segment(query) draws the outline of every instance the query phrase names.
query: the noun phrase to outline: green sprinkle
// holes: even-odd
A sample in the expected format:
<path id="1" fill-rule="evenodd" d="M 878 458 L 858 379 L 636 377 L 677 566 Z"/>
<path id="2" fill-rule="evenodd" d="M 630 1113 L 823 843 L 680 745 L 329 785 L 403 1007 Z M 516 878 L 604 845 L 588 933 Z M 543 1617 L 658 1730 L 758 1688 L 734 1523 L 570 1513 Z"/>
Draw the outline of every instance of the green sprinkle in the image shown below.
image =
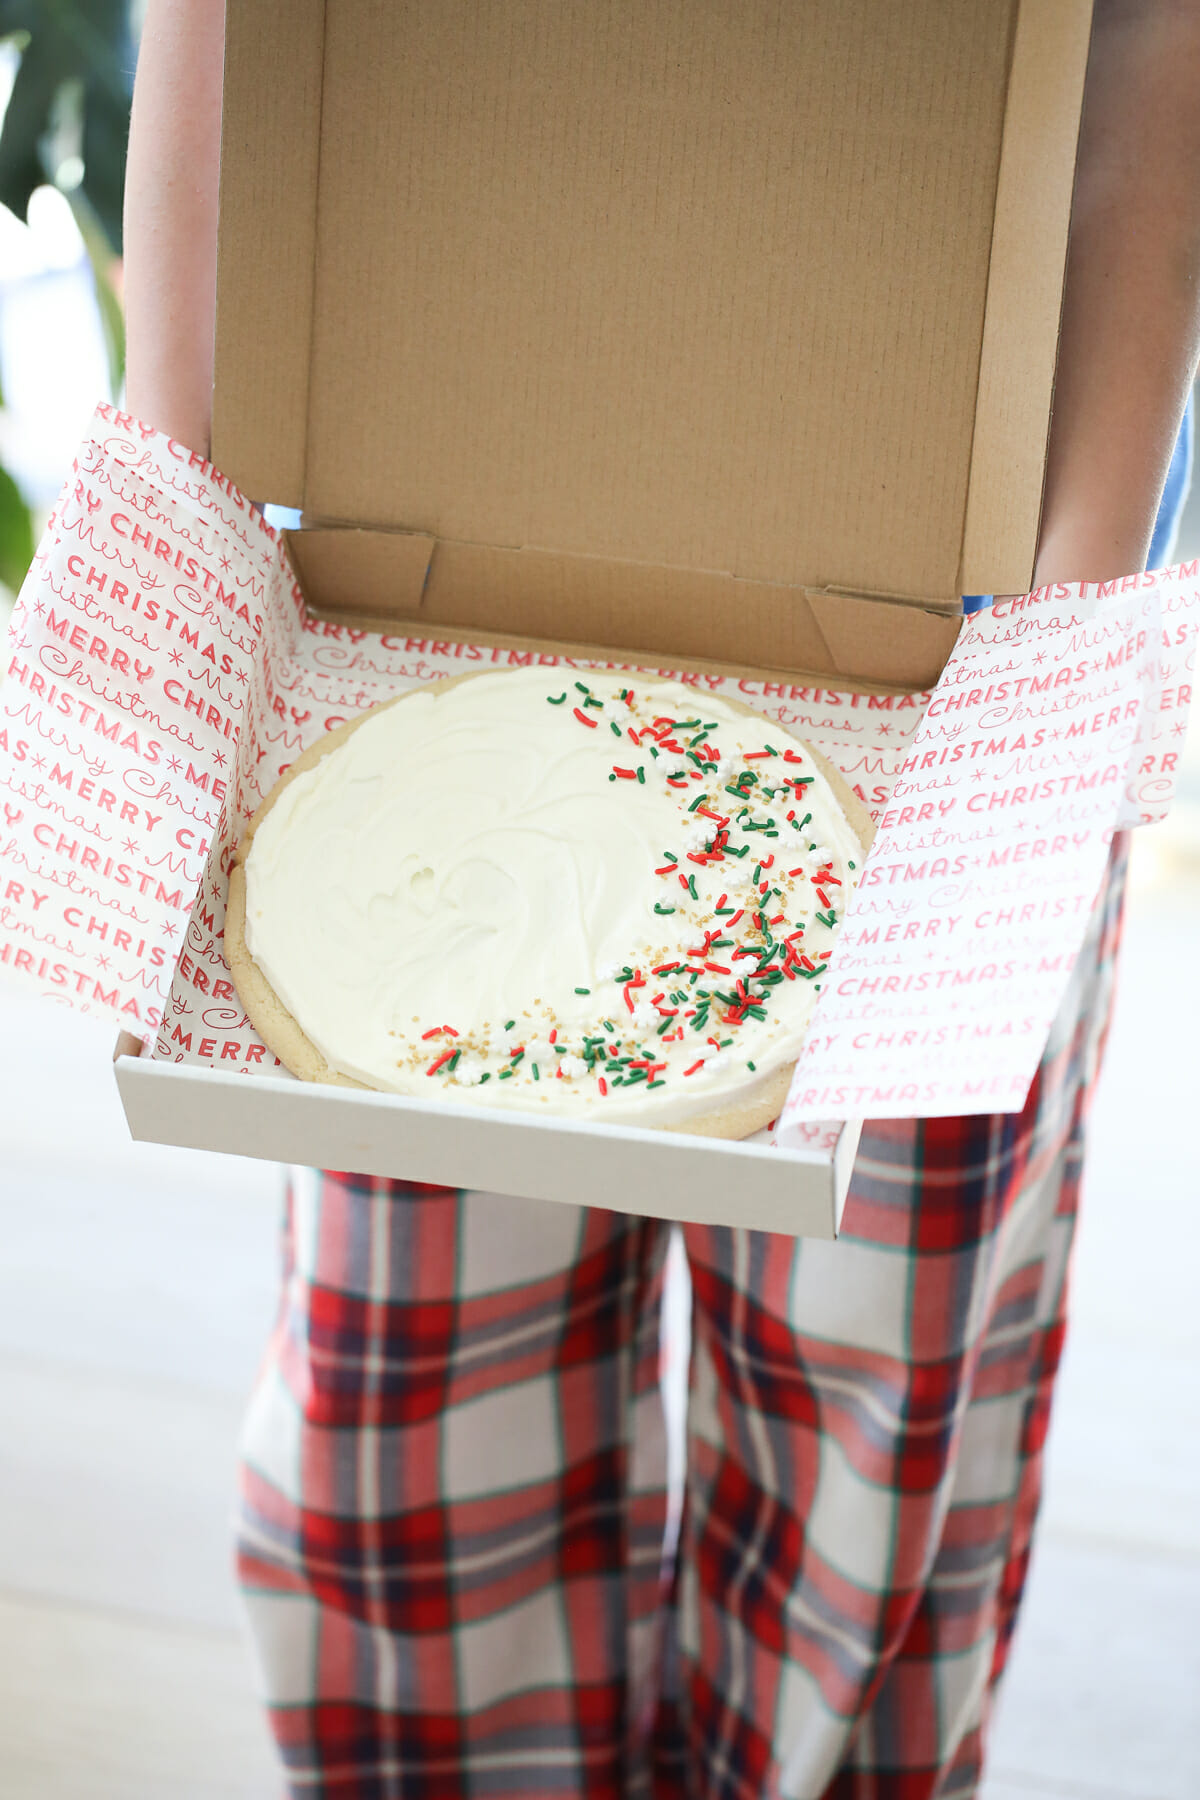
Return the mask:
<path id="1" fill-rule="evenodd" d="M 513 1072 L 512 1068 L 505 1068 L 499 1072 L 499 1079 L 505 1079 L 512 1076 Z"/>
<path id="2" fill-rule="evenodd" d="M 828 915 L 818 911 L 815 916 L 820 923 L 828 928 L 832 929 L 836 924 L 836 914 L 831 907 Z"/>
<path id="3" fill-rule="evenodd" d="M 727 784 L 723 790 L 741 800 L 745 800 L 746 796 L 740 788 L 732 785 Z"/>
<path id="4" fill-rule="evenodd" d="M 656 1077 L 654 1080 L 647 1083 L 648 1089 L 664 1085 L 663 1077 Z"/>
<path id="5" fill-rule="evenodd" d="M 515 1026 L 515 1019 L 511 1019 L 505 1023 L 504 1030 L 507 1031 L 512 1030 Z"/>
<path id="6" fill-rule="evenodd" d="M 457 1065 L 461 1055 L 461 1049 L 456 1049 L 453 1054 L 447 1065 L 447 1073 L 453 1073 Z"/>
<path id="7" fill-rule="evenodd" d="M 576 690 L 585 695 L 590 694 L 590 689 L 586 685 L 576 681 L 575 686 Z"/>
<path id="8" fill-rule="evenodd" d="M 566 690 L 559 697 L 547 697 L 548 703 L 556 706 L 565 703 L 567 696 Z"/>
<path id="9" fill-rule="evenodd" d="M 590 989 L 585 987 L 578 987 L 574 990 L 577 995 L 586 995 L 590 994 Z"/>
<path id="10" fill-rule="evenodd" d="M 511 1065 L 514 1070 L 524 1057 L 525 1053 L 524 1047 L 511 1058 Z"/>
<path id="11" fill-rule="evenodd" d="M 560 1055 L 566 1054 L 567 1050 L 567 1046 L 562 1044 L 557 1044 L 554 1046 L 555 1054 Z"/>
<path id="12" fill-rule="evenodd" d="M 673 914 L 676 910 L 674 907 L 665 907 L 655 902 L 654 909 L 655 913 L 661 915 Z"/>
<path id="13" fill-rule="evenodd" d="M 852 861 L 848 862 L 849 870 L 856 870 L 856 864 Z"/>
<path id="14" fill-rule="evenodd" d="M 667 1017 L 662 1020 L 660 1024 L 656 1027 L 656 1035 L 662 1036 L 668 1028 L 674 1024 L 673 1018 Z"/>
<path id="15" fill-rule="evenodd" d="M 688 877 L 687 887 L 691 897 L 695 900 L 699 899 L 695 884 L 695 878 L 694 874 Z"/>
<path id="16" fill-rule="evenodd" d="M 808 812 L 800 823 L 801 827 L 806 826 L 811 822 L 812 814 Z"/>
<path id="17" fill-rule="evenodd" d="M 687 810 L 690 813 L 694 812 L 699 806 L 703 805 L 706 797 L 704 793 L 700 793 L 688 807 Z"/>
<path id="18" fill-rule="evenodd" d="M 747 1067 L 750 1071 L 755 1072 L 756 1066 L 754 1062 L 748 1060 Z"/>
<path id="19" fill-rule="evenodd" d="M 610 721 L 610 729 L 619 739 L 622 734 L 620 726 L 614 721 Z"/>
<path id="20" fill-rule="evenodd" d="M 605 1020 L 601 1023 L 607 1031 L 611 1033 L 615 1032 L 615 1026 L 611 1021 Z"/>
<path id="21" fill-rule="evenodd" d="M 637 769 L 637 778 L 639 782 L 644 784 L 645 779 L 644 768 L 641 764 Z"/>
<path id="22" fill-rule="evenodd" d="M 531 1068 L 534 1080 L 536 1081 L 540 1080 L 540 1074 L 538 1066 L 536 1063 L 532 1063 Z"/>
<path id="23" fill-rule="evenodd" d="M 479 1085 L 482 1085 L 488 1081 L 491 1077 L 491 1071 L 486 1071 L 481 1075 Z"/>
<path id="24" fill-rule="evenodd" d="M 617 778 L 615 773 L 610 773 L 608 778 L 611 782 L 615 782 Z"/>
<path id="25" fill-rule="evenodd" d="M 756 887 L 760 882 L 762 874 L 762 867 L 761 862 L 756 864 L 753 874 L 752 879 Z"/>
<path id="26" fill-rule="evenodd" d="M 659 753 L 656 747 L 652 745 L 650 751 L 652 758 L 657 759 Z"/>
<path id="27" fill-rule="evenodd" d="M 589 695 L 584 701 L 584 707 L 593 707 L 599 710 L 603 710 L 604 703 L 596 697 Z"/>
<path id="28" fill-rule="evenodd" d="M 673 853 L 667 851 L 663 853 L 664 860 L 671 862 L 672 864 L 677 863 L 678 859 Z"/>

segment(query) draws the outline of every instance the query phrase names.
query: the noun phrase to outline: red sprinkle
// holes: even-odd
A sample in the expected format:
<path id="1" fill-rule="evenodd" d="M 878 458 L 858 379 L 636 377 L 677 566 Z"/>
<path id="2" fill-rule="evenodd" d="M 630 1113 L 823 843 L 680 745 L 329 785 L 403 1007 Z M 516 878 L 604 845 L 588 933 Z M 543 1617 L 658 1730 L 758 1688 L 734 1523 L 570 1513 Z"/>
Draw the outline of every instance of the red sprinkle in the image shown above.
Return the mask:
<path id="1" fill-rule="evenodd" d="M 661 975 L 676 971 L 680 966 L 679 962 L 677 961 L 670 964 L 654 967 L 651 972 L 656 975 Z"/>
<path id="2" fill-rule="evenodd" d="M 726 929 L 731 929 L 744 914 L 744 909 L 739 909 L 734 915 L 726 921 Z"/>
<path id="3" fill-rule="evenodd" d="M 744 760 L 757 760 L 765 758 L 770 755 L 770 751 L 764 751 L 745 753 Z"/>
<path id="4" fill-rule="evenodd" d="M 442 1025 L 444 1026 L 432 1028 L 422 1034 L 422 1042 L 435 1036 L 443 1034 L 456 1038 L 459 1034 L 454 1029 L 447 1025 Z"/>
<path id="5" fill-rule="evenodd" d="M 802 867 L 798 867 L 798 868 L 787 871 L 789 877 L 795 877 L 803 875 L 804 871 Z"/>
<path id="6" fill-rule="evenodd" d="M 555 1044 L 557 1037 L 557 1028 L 551 1030 L 548 1040 L 550 1044 Z"/>
<path id="7" fill-rule="evenodd" d="M 784 760 L 790 763 L 803 763 L 803 756 L 787 748 L 784 752 Z"/>
<path id="8" fill-rule="evenodd" d="M 585 725 L 594 729 L 598 721 L 588 717 L 580 708 L 574 707 L 574 716 Z"/>
<path id="9" fill-rule="evenodd" d="M 603 1095 L 607 1095 L 607 1084 L 604 1077 L 600 1077 L 598 1081 L 599 1092 Z"/>
<path id="10" fill-rule="evenodd" d="M 685 1077 L 692 1075 L 704 1067 L 704 1059 L 702 1058 L 683 1072 Z"/>
<path id="11" fill-rule="evenodd" d="M 773 865 L 774 859 L 774 854 L 772 854 L 760 859 L 760 866 L 764 869 L 768 869 Z"/>
<path id="12" fill-rule="evenodd" d="M 719 911 L 726 903 L 728 896 L 724 893 L 719 896 L 717 901 L 715 910 Z"/>
<path id="13" fill-rule="evenodd" d="M 427 1076 L 432 1076 L 446 1062 L 455 1054 L 453 1048 L 448 1048 L 427 1068 L 426 1072 Z"/>
<path id="14" fill-rule="evenodd" d="M 724 975 L 728 975 L 732 973 L 731 968 L 707 960 L 704 964 L 704 970 Z"/>
<path id="15" fill-rule="evenodd" d="M 676 865 L 669 864 L 655 870 L 655 873 L 660 876 L 669 874 L 673 872 L 678 873 Z"/>
<path id="16" fill-rule="evenodd" d="M 639 748 L 641 747 L 640 735 L 634 731 L 633 728 L 627 728 L 627 733 L 631 741 Z"/>
<path id="17" fill-rule="evenodd" d="M 833 904 L 821 887 L 816 887 L 817 896 L 824 908 L 830 909 Z"/>
<path id="18" fill-rule="evenodd" d="M 636 771 L 613 765 L 613 772 L 617 777 L 623 779 L 636 780 Z"/>

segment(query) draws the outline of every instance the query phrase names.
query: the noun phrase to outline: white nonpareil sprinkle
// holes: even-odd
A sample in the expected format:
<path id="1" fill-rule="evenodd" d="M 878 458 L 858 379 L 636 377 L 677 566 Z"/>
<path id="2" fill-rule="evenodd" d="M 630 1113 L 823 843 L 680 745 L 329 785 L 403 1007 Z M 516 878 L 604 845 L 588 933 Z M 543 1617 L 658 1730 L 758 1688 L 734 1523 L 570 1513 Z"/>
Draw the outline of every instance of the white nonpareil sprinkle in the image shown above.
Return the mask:
<path id="1" fill-rule="evenodd" d="M 483 1061 L 474 1058 L 464 1059 L 460 1060 L 453 1073 L 453 1079 L 457 1084 L 472 1087 L 479 1084 L 485 1071 Z"/>
<path id="2" fill-rule="evenodd" d="M 564 1079 L 573 1079 L 586 1073 L 588 1065 L 584 1059 L 572 1052 L 567 1052 L 558 1062 L 558 1066 L 562 1073 Z"/>

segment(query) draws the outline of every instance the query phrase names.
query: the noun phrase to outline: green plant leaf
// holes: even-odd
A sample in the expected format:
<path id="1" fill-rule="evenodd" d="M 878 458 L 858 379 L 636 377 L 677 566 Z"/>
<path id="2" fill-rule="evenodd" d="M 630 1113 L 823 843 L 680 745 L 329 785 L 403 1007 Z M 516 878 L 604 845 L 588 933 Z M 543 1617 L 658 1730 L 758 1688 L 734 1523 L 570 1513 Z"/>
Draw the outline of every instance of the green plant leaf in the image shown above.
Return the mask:
<path id="1" fill-rule="evenodd" d="M 34 554 L 33 520 L 30 510 L 11 475 L 0 465 L 0 580 L 15 593 L 20 588 Z"/>
<path id="2" fill-rule="evenodd" d="M 88 256 L 109 366 L 110 398 L 118 399 L 124 374 L 125 352 L 125 337 L 123 312 L 109 274 L 113 254 L 108 239 L 84 193 L 77 189 L 67 196 Z"/>
<path id="3" fill-rule="evenodd" d="M 63 152 L 60 127 L 63 97 L 75 83 L 79 100 L 67 109 L 83 163 L 82 188 L 114 252 L 120 254 L 122 238 L 121 208 L 134 60 L 127 0 L 0 0 L 0 37 L 26 40 L 0 135 L 0 200 L 20 217 L 26 217 L 29 199 L 35 188 L 56 178 L 58 156 Z"/>

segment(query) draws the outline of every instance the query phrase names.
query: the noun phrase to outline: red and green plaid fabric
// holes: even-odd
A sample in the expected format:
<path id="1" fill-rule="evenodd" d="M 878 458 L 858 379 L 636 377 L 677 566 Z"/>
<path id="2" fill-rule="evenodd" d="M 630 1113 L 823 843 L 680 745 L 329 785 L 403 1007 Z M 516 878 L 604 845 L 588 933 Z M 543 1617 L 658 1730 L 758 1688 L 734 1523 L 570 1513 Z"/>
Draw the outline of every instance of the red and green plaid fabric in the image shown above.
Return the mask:
<path id="1" fill-rule="evenodd" d="M 1040 1072 L 1022 1114 L 868 1125 L 836 1244 L 696 1225 L 682 1230 L 694 1293 L 685 1501 L 677 1535 L 669 1518 L 659 1360 L 666 1225 L 620 1214 L 336 1174 L 301 1175 L 292 1183 L 285 1301 L 247 1423 L 239 1565 L 290 1794 L 344 1800 L 763 1800 L 956 1800 L 977 1792 L 988 1712 L 1021 1595 L 1039 1489 L 1041 1451 L 1062 1338 L 1065 1278 L 1077 1200 L 1084 1120 L 1107 1016 L 1123 877 L 1118 854 Z"/>

